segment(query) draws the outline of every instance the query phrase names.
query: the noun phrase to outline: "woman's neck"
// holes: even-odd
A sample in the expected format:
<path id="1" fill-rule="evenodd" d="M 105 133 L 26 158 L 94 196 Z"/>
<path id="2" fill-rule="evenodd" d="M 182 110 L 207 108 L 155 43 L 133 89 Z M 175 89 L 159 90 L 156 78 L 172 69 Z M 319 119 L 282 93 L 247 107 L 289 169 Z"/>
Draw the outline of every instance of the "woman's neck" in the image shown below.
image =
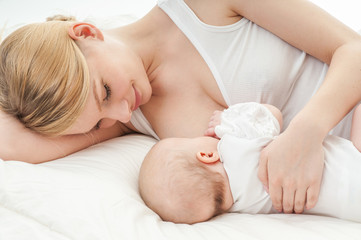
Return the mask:
<path id="1" fill-rule="evenodd" d="M 159 54 L 164 43 L 168 38 L 167 36 L 170 28 L 174 24 L 164 12 L 156 5 L 148 14 L 133 23 L 123 26 L 105 31 L 105 33 L 117 40 L 120 41 L 130 47 L 142 60 L 148 76 L 151 76 L 153 71 L 160 65 Z"/>

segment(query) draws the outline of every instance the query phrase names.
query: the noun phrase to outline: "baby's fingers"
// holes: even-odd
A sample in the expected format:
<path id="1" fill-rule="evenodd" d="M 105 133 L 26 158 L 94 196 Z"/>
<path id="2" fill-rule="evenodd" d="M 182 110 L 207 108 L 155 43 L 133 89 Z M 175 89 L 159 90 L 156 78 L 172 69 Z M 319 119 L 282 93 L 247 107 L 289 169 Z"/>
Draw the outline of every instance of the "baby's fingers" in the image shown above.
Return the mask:
<path id="1" fill-rule="evenodd" d="M 219 125 L 221 122 L 221 117 L 222 111 L 221 111 L 218 110 L 214 111 L 210 119 L 210 124 L 214 125 L 212 126 Z"/>
<path id="2" fill-rule="evenodd" d="M 215 128 L 214 127 L 210 127 L 204 132 L 204 136 L 215 137 L 217 137 L 215 133 Z"/>

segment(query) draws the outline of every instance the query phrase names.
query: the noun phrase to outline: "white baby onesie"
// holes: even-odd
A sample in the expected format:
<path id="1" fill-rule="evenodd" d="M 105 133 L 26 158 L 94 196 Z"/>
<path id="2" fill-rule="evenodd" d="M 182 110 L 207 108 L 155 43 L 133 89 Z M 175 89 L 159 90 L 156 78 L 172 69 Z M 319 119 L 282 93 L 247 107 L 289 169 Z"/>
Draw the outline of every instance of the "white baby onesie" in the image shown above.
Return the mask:
<path id="1" fill-rule="evenodd" d="M 230 211 L 234 212 L 249 213 L 253 214 L 258 213 L 274 213 L 278 212 L 272 206 L 271 200 L 257 176 L 258 164 L 261 150 L 279 134 L 280 128 L 278 122 L 269 110 L 261 104 L 255 103 L 244 103 L 233 105 L 222 113 L 221 120 L 221 124 L 215 128 L 217 136 L 221 138 L 218 146 L 218 150 L 228 176 L 234 201 L 234 204 Z M 350 141 L 342 138 L 330 135 L 326 137 L 323 145 L 325 153 L 325 164 L 319 199 L 315 207 L 309 210 L 305 210 L 305 213 L 312 214 L 329 216 L 361 222 L 361 154 L 353 145 Z"/>

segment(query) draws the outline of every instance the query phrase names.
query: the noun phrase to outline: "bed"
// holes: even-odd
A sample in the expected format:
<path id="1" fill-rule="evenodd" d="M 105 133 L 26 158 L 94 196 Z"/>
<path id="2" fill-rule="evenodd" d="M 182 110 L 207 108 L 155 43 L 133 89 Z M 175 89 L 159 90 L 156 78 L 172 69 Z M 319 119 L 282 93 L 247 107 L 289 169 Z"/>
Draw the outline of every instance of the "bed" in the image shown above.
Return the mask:
<path id="1" fill-rule="evenodd" d="M 253 215 L 247 214 L 224 214 L 204 223 L 189 225 L 164 222 L 154 213 L 145 206 L 139 195 L 137 182 L 140 165 L 146 153 L 157 140 L 138 134 L 131 134 L 95 145 L 79 152 L 57 160 L 37 165 L 14 161 L 4 161 L 0 159 L 0 240 L 22 240 L 26 239 L 37 240 L 70 240 L 157 239 L 242 239 L 246 240 L 261 239 L 312 239 L 323 240 L 340 239 L 361 240 L 361 223 L 322 216 L 287 214 Z M 54 3 L 50 1 L 40 0 L 23 2 L 15 0 L 6 2 L 0 0 L 0 22 L 7 22 L 4 35 L 26 22 L 43 20 L 47 16 L 57 13 L 72 14 L 81 19 L 88 18 L 102 27 L 109 27 L 136 19 L 141 16 L 154 5 L 156 1 L 145 0 L 123 1 L 63 1 Z M 31 13 L 26 11 L 18 12 L 19 16 L 15 17 L 10 14 L 22 5 L 22 9 L 29 9 L 30 4 L 40 6 Z M 87 9 L 82 8 L 82 4 L 89 4 Z"/>

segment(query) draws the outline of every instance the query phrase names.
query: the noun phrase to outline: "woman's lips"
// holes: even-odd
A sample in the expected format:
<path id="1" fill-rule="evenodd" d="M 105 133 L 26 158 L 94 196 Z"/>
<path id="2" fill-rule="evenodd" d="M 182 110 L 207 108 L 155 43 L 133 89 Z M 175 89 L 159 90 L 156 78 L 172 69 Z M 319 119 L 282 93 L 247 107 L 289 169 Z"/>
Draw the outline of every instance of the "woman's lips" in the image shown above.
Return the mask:
<path id="1" fill-rule="evenodd" d="M 140 105 L 141 101 L 141 97 L 139 93 L 134 86 L 133 87 L 135 94 L 135 104 L 132 110 L 133 111 L 135 111 Z"/>

